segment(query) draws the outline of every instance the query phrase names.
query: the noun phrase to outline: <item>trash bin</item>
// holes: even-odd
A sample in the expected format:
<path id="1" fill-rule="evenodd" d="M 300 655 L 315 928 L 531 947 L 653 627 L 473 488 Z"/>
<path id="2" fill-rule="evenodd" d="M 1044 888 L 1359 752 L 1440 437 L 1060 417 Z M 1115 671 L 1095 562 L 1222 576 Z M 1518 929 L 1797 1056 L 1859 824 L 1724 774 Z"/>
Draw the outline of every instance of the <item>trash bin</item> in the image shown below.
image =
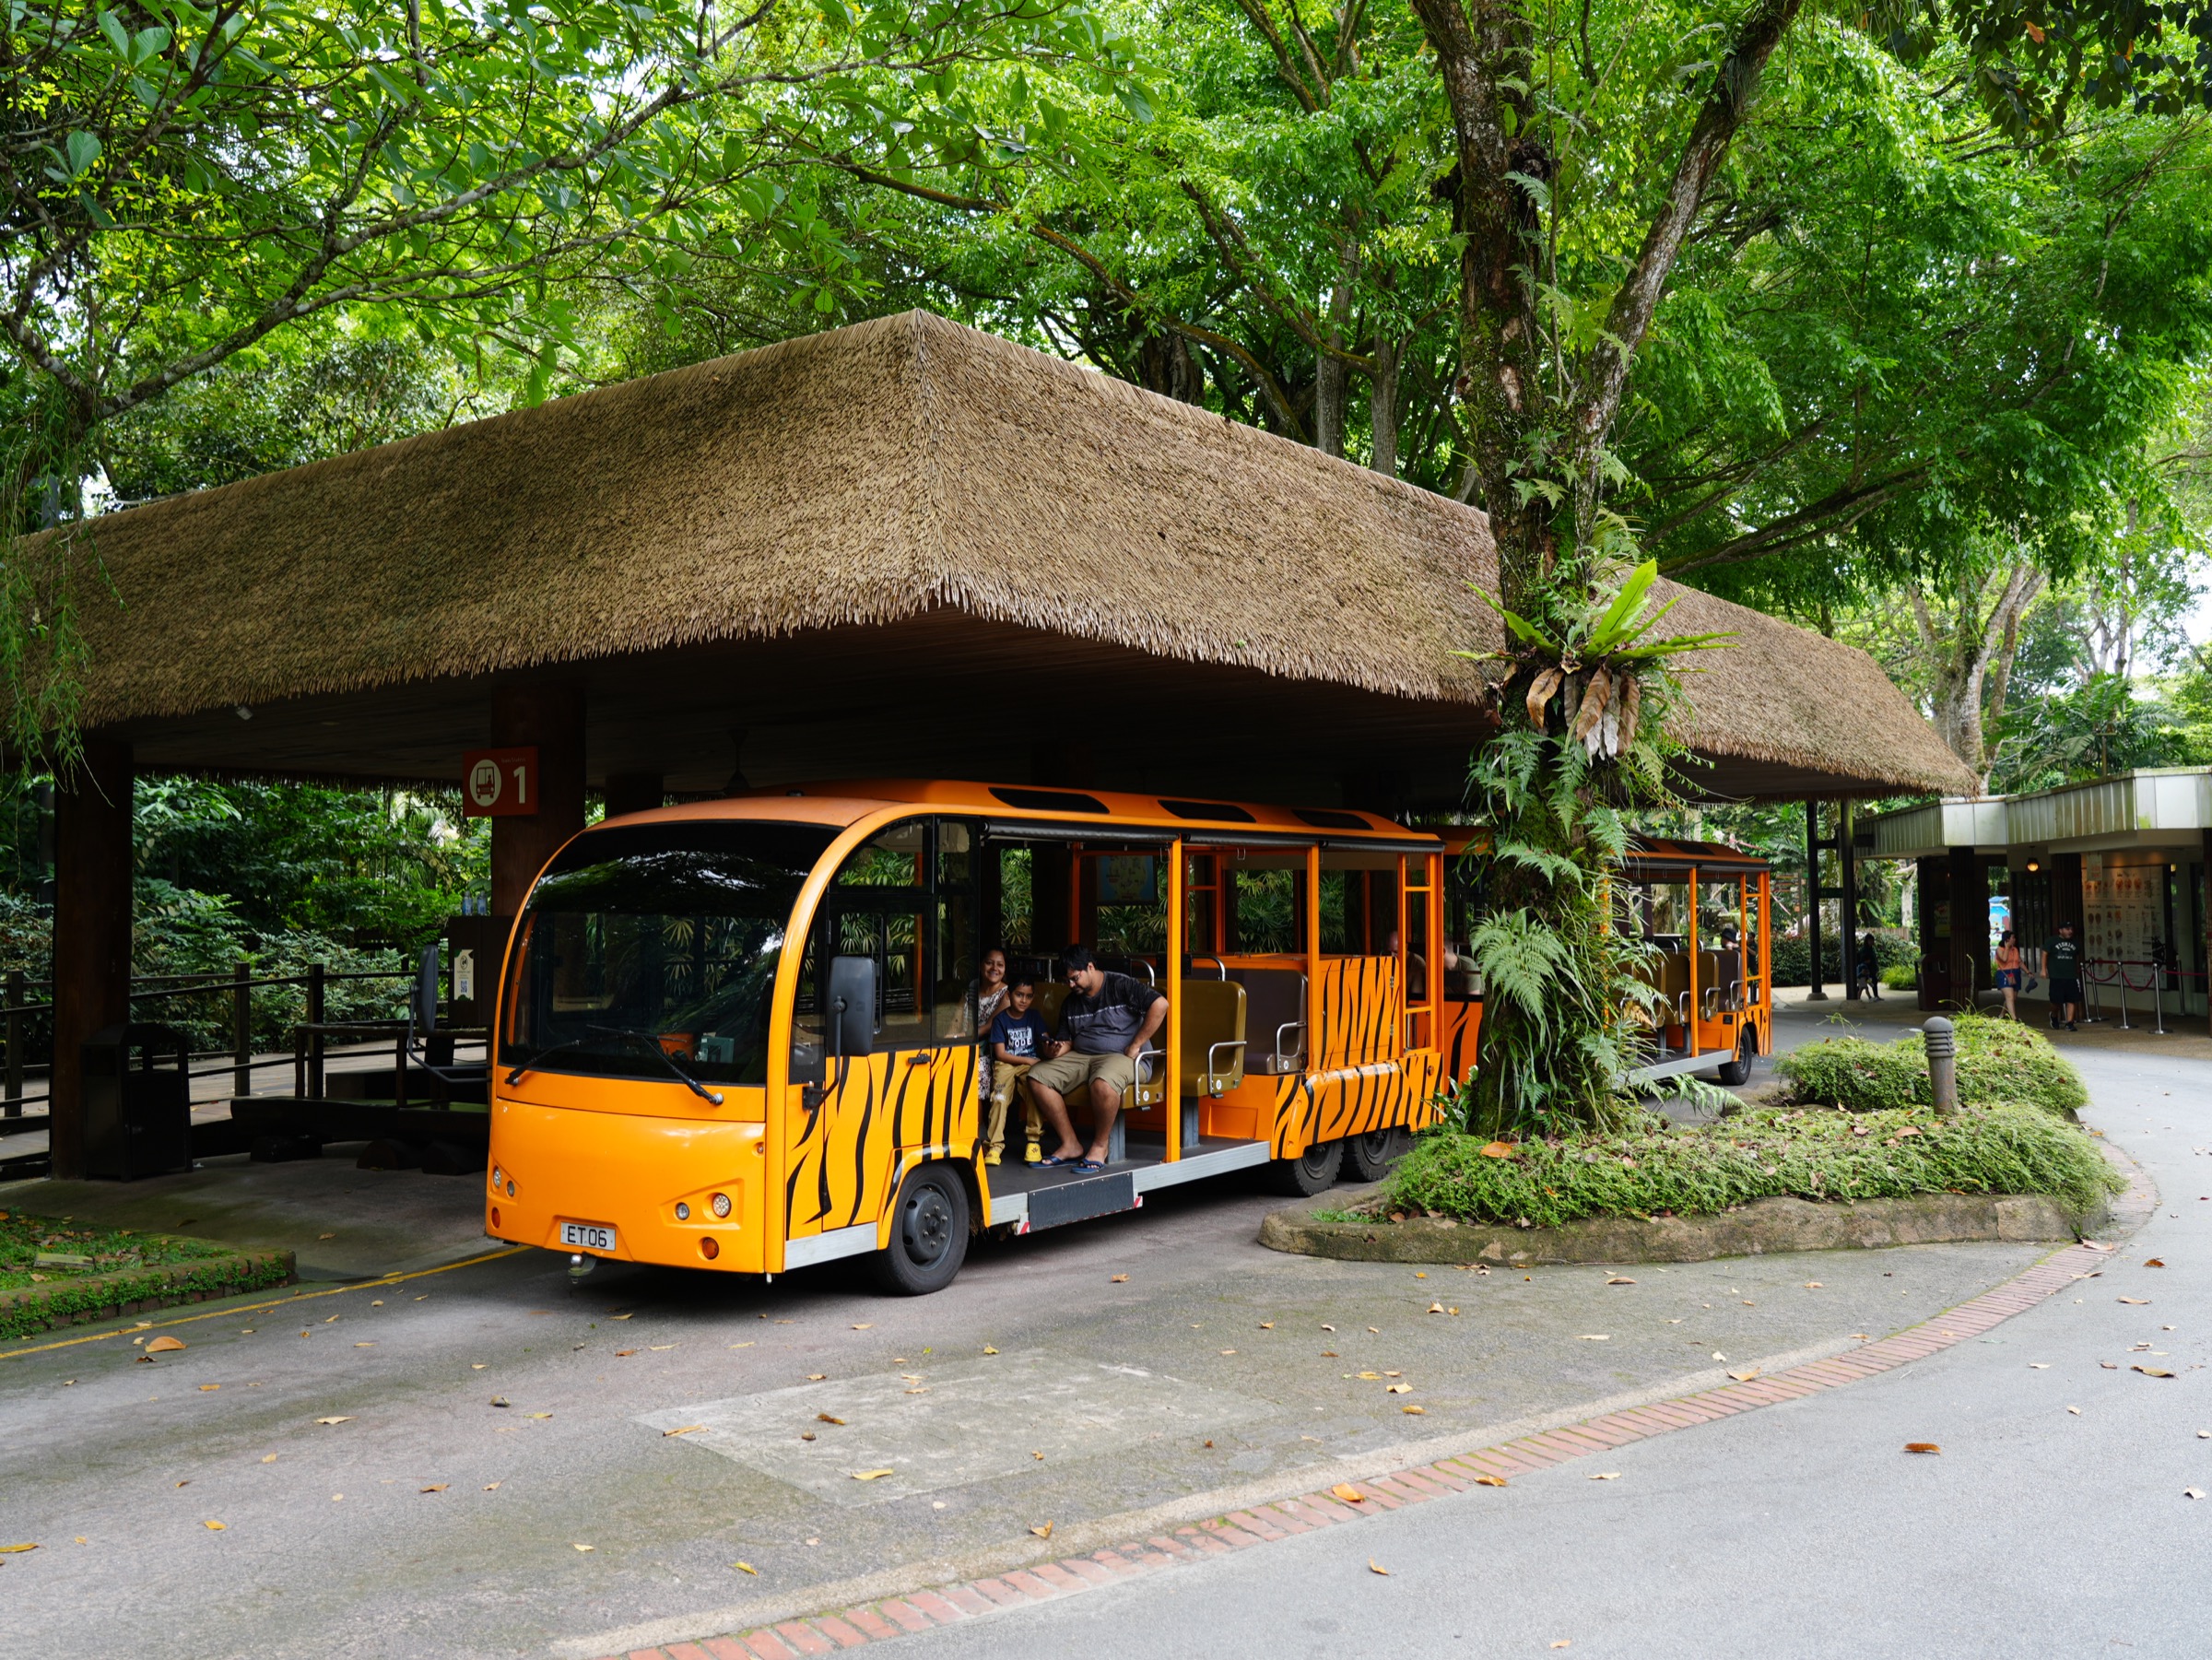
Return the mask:
<path id="1" fill-rule="evenodd" d="M 86 1169 L 89 1177 L 127 1181 L 187 1170 L 191 1168 L 189 1044 L 186 1034 L 158 1023 L 125 1023 L 101 1029 L 81 1046 Z"/>

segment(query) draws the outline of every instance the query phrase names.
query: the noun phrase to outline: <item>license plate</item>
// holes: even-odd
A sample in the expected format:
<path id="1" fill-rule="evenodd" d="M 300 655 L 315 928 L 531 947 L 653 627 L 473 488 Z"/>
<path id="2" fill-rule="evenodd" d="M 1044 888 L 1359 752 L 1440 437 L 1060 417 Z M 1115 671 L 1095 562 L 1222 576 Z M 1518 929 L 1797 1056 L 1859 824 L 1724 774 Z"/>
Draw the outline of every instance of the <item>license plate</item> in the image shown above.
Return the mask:
<path id="1" fill-rule="evenodd" d="M 565 1221 L 559 1225 L 563 1246 L 597 1252 L 612 1253 L 617 1248 L 617 1230 L 615 1226 Z"/>

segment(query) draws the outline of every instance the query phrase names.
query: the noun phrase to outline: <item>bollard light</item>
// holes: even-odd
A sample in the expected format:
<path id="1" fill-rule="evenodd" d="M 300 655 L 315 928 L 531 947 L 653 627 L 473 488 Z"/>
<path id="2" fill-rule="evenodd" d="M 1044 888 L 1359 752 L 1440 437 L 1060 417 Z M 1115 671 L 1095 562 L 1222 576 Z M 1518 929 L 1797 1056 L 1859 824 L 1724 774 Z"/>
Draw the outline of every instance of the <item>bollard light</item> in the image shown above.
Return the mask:
<path id="1" fill-rule="evenodd" d="M 1958 1109 L 1956 1063 L 1957 1044 L 1953 1021 L 1939 1016 L 1930 1017 L 1924 1026 L 1924 1043 L 1928 1065 L 1934 1105 L 1938 1116 L 1954 1115 Z"/>

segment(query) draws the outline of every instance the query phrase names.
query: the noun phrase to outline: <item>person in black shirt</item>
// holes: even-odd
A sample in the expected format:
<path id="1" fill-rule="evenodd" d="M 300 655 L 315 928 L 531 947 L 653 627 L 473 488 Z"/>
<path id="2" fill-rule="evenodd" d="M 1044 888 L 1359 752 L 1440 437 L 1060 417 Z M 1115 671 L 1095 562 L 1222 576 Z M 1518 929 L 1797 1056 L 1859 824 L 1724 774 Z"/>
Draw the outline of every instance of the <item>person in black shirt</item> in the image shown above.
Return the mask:
<path id="1" fill-rule="evenodd" d="M 2080 950 L 2072 923 L 2062 923 L 2056 936 L 2048 941 L 2045 948 L 2045 971 L 2049 983 L 2049 996 L 2052 1024 L 2054 1028 L 2063 1021 L 2068 1030 L 2077 1030 L 2075 1018 L 2081 1000 L 2080 973 Z"/>
<path id="2" fill-rule="evenodd" d="M 1126 975 L 1103 971 L 1089 949 L 1077 945 L 1065 955 L 1069 988 L 1045 1059 L 1027 1074 L 1031 1098 L 1058 1138 L 1058 1148 L 1040 1162 L 1046 1167 L 1071 1164 L 1086 1173 L 1101 1169 L 1108 1160 L 1111 1133 L 1124 1091 L 1136 1081 L 1135 1058 L 1165 1021 L 1169 1005 L 1162 993 Z M 1065 1097 L 1078 1089 L 1088 1089 L 1094 1114 L 1091 1146 L 1086 1149 L 1074 1132 Z"/>

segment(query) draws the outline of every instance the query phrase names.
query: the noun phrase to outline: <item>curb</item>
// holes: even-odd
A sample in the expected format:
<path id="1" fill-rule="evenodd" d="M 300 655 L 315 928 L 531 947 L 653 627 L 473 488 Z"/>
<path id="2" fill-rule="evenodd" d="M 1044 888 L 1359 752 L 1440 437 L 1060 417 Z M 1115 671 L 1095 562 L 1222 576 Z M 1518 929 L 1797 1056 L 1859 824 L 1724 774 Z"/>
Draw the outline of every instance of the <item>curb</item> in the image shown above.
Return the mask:
<path id="1" fill-rule="evenodd" d="M 2082 1230 L 2074 1216 L 2048 1196 L 1940 1193 L 1893 1198 L 1817 1203 L 1782 1195 L 1758 1199 L 1733 1212 L 1686 1218 L 1593 1217 L 1555 1227 L 1518 1229 L 1418 1217 L 1400 1222 L 1327 1222 L 1312 1219 L 1314 1210 L 1347 1208 L 1340 1197 L 1276 1209 L 1262 1220 L 1258 1242 L 1280 1252 L 1342 1260 L 1428 1264 L 1481 1262 L 1507 1265 L 1595 1266 L 1653 1262 L 1691 1262 L 1788 1252 L 1985 1241 L 2026 1242 L 2076 1240 Z"/>
<path id="2" fill-rule="evenodd" d="M 2117 1246 L 2085 1241 L 2061 1250 L 2006 1282 L 1924 1323 L 1841 1355 L 1683 1396 L 1613 1412 L 1350 1484 L 1360 1497 L 1348 1502 L 1335 1490 L 1310 1493 L 1236 1511 L 1082 1556 L 1036 1562 L 990 1575 L 715 1637 L 629 1650 L 605 1660 L 791 1660 L 828 1654 L 1034 1604 L 1047 1603 L 1171 1567 L 1344 1524 L 1483 1486 L 1497 1486 L 1569 1461 L 1876 1377 L 1980 1336 L 2096 1271 Z M 2156 1195 L 2143 1171 L 2129 1166 L 2130 1189 L 2113 1204 L 2111 1217 L 2123 1233 L 2133 1233 L 2156 1207 Z"/>
<path id="3" fill-rule="evenodd" d="M 297 1272 L 294 1253 L 288 1250 L 261 1250 L 199 1258 L 158 1268 L 124 1269 L 0 1293 L 0 1340 L 12 1341 L 77 1324 L 90 1324 L 190 1303 L 225 1299 L 293 1282 Z M 74 1299 L 86 1293 L 116 1294 L 111 1299 L 60 1313 L 41 1314 L 39 1306 L 66 1293 Z"/>

